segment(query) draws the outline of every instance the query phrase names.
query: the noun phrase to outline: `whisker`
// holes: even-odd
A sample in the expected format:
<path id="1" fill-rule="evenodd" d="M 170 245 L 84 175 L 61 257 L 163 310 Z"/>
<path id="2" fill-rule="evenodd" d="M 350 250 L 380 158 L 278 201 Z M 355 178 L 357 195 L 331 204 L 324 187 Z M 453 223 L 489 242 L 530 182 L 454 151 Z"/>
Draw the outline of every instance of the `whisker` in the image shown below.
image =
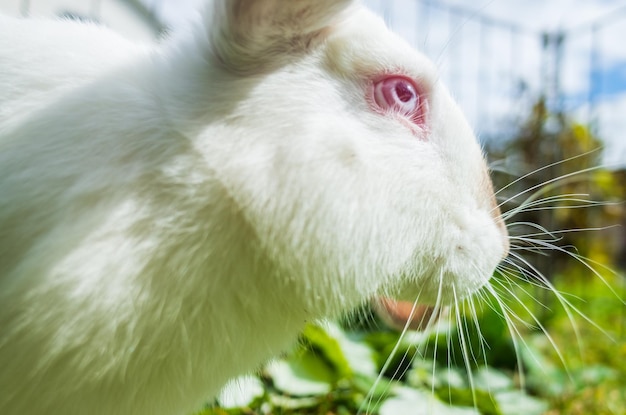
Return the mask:
<path id="1" fill-rule="evenodd" d="M 511 217 L 519 213 L 537 212 L 546 211 L 554 211 L 570 209 L 580 209 L 596 207 L 608 205 L 605 203 L 588 201 L 584 204 L 578 205 L 556 206 L 535 207 L 533 208 L 524 207 L 523 210 L 514 213 L 506 217 Z M 574 201 L 571 199 L 563 199 L 556 202 Z"/>
<path id="2" fill-rule="evenodd" d="M 532 279 L 518 277 L 519 265 L 515 264 L 511 264 L 516 268 L 512 269 L 508 272 L 502 274 L 505 279 L 509 284 L 509 286 L 512 290 L 514 286 L 522 290 L 539 305 L 544 309 L 549 310 L 549 307 L 538 300 L 529 292 L 521 286 L 519 284 L 515 284 L 515 279 L 518 279 L 525 283 L 526 283 L 533 287 L 553 292 L 551 289 L 543 284 L 540 279 L 533 275 Z M 567 295 L 555 289 L 554 290 L 558 291 L 560 295 Z M 501 283 L 503 281 L 498 281 Z"/>
<path id="3" fill-rule="evenodd" d="M 544 236 L 551 236 L 563 234 L 567 234 L 587 232 L 593 232 L 604 231 L 620 227 L 617 225 L 610 225 L 612 226 L 598 227 L 581 228 L 573 229 L 563 229 L 551 231 L 548 233 L 542 233 L 526 234 L 511 236 L 508 238 L 511 240 L 518 240 L 534 238 Z M 563 239 L 560 237 L 554 237 L 554 239 L 549 241 L 557 242 Z"/>
<path id="4" fill-rule="evenodd" d="M 468 379 L 472 396 L 473 401 L 476 405 L 477 400 L 475 384 L 472 372 L 470 361 L 469 361 L 467 340 L 464 335 L 463 337 L 461 317 L 459 307 L 455 307 L 455 311 L 456 321 L 458 329 L 458 335 L 460 343 L 461 348 L 461 352 L 464 364 L 468 375 Z M 455 304 L 459 304 L 459 301 L 455 285 L 452 285 L 451 287 Z"/>
<path id="5" fill-rule="evenodd" d="M 478 337 L 480 350 L 481 350 L 485 366 L 487 365 L 487 357 L 486 348 L 489 347 L 485 338 L 483 335 L 480 325 L 478 323 L 478 313 L 476 309 L 475 304 L 472 297 L 467 300 L 470 310 L 471 315 L 475 326 Z M 480 289 L 477 293 L 476 297 L 478 301 L 485 300 L 482 296 L 482 292 Z M 480 272 L 475 265 L 474 267 L 476 272 Z M 474 361 L 478 364 L 477 360 Z"/>
<path id="6" fill-rule="evenodd" d="M 372 405 L 373 394 L 380 382 L 392 363 L 393 357 L 395 356 L 402 345 L 402 341 L 406 335 L 409 329 L 409 326 L 415 314 L 421 292 L 420 292 L 414 302 L 408 319 L 397 341 L 385 362 L 373 384 L 364 400 L 361 404 L 357 413 L 357 415 L 363 414 L 363 407 L 365 404 L 365 414 L 369 414 L 369 409 Z M 443 286 L 443 273 L 440 273 L 439 283 L 437 295 L 437 298 L 433 307 L 433 313 L 430 317 L 427 325 L 431 325 L 436 319 L 436 314 L 441 308 L 441 302 Z M 380 394 L 374 406 L 378 406 L 383 398 L 384 394 Z M 398 374 L 399 368 L 403 366 L 401 363 L 392 376 L 394 379 Z M 405 352 L 401 361 L 402 363 L 407 358 L 408 350 Z M 416 355 L 420 354 L 418 348 Z M 404 372 L 399 376 L 404 376 Z M 403 370 L 408 370 L 408 367 Z"/>
<path id="7" fill-rule="evenodd" d="M 487 360 L 487 350 L 489 346 L 482 332 L 478 319 L 478 313 L 476 309 L 475 303 L 471 297 L 468 301 L 472 318 L 478 335 L 480 351 L 481 351 L 483 359 L 482 363 L 486 366 L 488 365 Z M 476 297 L 479 302 L 484 302 L 486 301 L 483 297 L 482 291 L 479 291 Z"/>
<path id="8" fill-rule="evenodd" d="M 512 341 L 515 352 L 518 370 L 518 374 L 520 381 L 520 387 L 525 388 L 524 364 L 522 359 L 520 342 L 528 349 L 528 346 L 522 335 L 508 313 L 507 310 L 517 318 L 519 317 L 503 303 L 499 295 L 491 284 L 487 284 L 485 288 L 492 296 L 500 308 L 502 315 L 505 320 L 508 331 Z M 495 312 L 499 314 L 497 310 L 487 301 L 488 306 L 492 308 Z M 533 356 L 535 360 L 537 359 Z"/>
<path id="9" fill-rule="evenodd" d="M 567 363 L 562 353 L 557 344 L 548 331 L 545 327 L 528 307 L 518 296 L 505 286 L 500 285 L 506 292 L 509 295 L 516 300 L 529 315 L 538 327 L 543 333 L 550 343 L 553 349 L 557 355 L 570 379 L 571 375 L 567 366 Z"/>
<path id="10" fill-rule="evenodd" d="M 530 172 L 519 177 L 513 181 L 499 189 L 499 190 L 495 192 L 497 195 L 514 185 L 538 173 L 557 166 L 563 164 L 585 157 L 601 150 L 600 148 L 596 148 L 587 152 L 562 160 L 557 161 L 536 169 Z"/>
<path id="11" fill-rule="evenodd" d="M 436 330 L 435 335 L 435 345 L 433 348 L 433 360 L 431 382 L 431 392 L 434 397 L 435 391 L 436 370 L 437 354 L 437 346 L 439 342 L 439 330 Z M 443 285 L 443 272 L 439 272 L 439 283 L 437 301 L 439 302 L 441 296 Z M 448 348 L 447 346 L 448 356 L 448 366 L 450 363 L 450 346 L 449 348 L 450 335 L 448 331 L 446 335 L 447 336 Z"/>
<path id="12" fill-rule="evenodd" d="M 531 186 L 515 195 L 507 198 L 496 207 L 495 210 L 523 195 L 533 192 L 522 202 L 521 206 L 513 209 L 506 213 L 509 215 L 503 217 L 506 219 L 516 215 L 525 204 L 535 201 L 540 196 L 548 192 L 557 186 L 560 186 L 566 183 L 566 179 L 575 178 L 584 174 L 601 169 L 600 165 L 576 171 L 571 173 L 567 173 L 557 177 L 535 185 Z"/>
<path id="13" fill-rule="evenodd" d="M 544 205 L 549 205 L 558 202 L 575 202 L 580 203 L 585 205 L 590 204 L 603 206 L 611 203 L 612 202 L 593 201 L 589 199 L 590 195 L 588 194 L 560 194 L 556 195 L 548 196 L 542 198 L 529 201 L 522 206 L 532 207 Z M 513 199 L 507 203 L 512 203 L 516 201 Z M 522 205 L 520 204 L 518 207 Z"/>
<path id="14" fill-rule="evenodd" d="M 407 332 L 408 328 L 408 322 L 401 332 L 398 339 L 391 352 L 387 358 L 373 384 L 364 400 L 361 404 L 357 413 L 359 415 L 363 413 L 363 405 L 366 405 L 365 414 L 369 414 L 369 409 L 373 403 L 372 400 L 374 396 L 374 392 L 380 383 L 382 379 L 389 368 L 392 362 L 393 357 L 396 355 L 400 347 L 401 347 L 402 341 Z M 416 308 L 417 300 L 413 306 L 410 315 L 411 318 L 413 316 Z M 379 396 L 377 400 L 376 404 L 379 404 L 383 396 Z"/>
<path id="15" fill-rule="evenodd" d="M 563 253 L 574 259 L 586 268 L 593 273 L 593 275 L 600 279 L 603 283 L 620 302 L 624 305 L 626 305 L 626 300 L 622 299 L 620 296 L 608 282 L 590 263 L 602 268 L 614 274 L 618 274 L 614 270 L 598 262 L 597 262 L 556 245 L 540 240 L 533 240 L 534 243 L 547 249 Z M 601 329 L 587 317 L 583 315 L 588 322 L 592 323 L 596 328 Z M 526 261 L 524 261 L 526 265 L 531 265 Z M 522 258 L 518 256 L 518 260 Z M 540 276 L 544 279 L 546 277 Z"/>
<path id="16" fill-rule="evenodd" d="M 576 338 L 579 351 L 580 353 L 582 350 L 582 346 L 580 333 L 572 312 L 573 311 L 595 327 L 610 338 L 611 338 L 606 332 L 575 306 L 562 295 L 545 276 L 529 263 L 528 261 L 521 257 L 517 256 L 522 263 L 532 271 L 532 275 L 544 284 L 555 296 L 561 305 L 567 316 Z"/>

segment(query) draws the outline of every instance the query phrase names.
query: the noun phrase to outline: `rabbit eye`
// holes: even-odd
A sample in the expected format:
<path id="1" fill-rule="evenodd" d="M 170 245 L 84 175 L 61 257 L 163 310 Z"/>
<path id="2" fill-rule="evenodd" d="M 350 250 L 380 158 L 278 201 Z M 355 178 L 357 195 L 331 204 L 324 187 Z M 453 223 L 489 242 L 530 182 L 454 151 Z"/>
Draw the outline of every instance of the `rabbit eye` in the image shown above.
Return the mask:
<path id="1" fill-rule="evenodd" d="M 403 77 L 396 76 L 383 79 L 374 84 L 374 92 L 373 97 L 376 104 L 379 108 L 385 112 L 389 111 L 400 114 L 407 117 L 413 122 L 417 124 L 422 124 L 424 120 L 424 104 L 418 89 L 412 81 Z"/>

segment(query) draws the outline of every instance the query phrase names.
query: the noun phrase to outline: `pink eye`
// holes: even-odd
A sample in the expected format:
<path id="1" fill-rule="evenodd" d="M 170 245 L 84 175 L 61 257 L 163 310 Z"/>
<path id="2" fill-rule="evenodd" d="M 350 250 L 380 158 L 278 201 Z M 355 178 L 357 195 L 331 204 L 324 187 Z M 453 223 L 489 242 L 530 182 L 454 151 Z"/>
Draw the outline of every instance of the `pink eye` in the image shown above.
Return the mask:
<path id="1" fill-rule="evenodd" d="M 373 95 L 374 101 L 379 108 L 385 112 L 397 113 L 406 117 L 411 121 L 421 127 L 423 127 L 424 121 L 425 103 L 422 96 L 413 82 L 406 78 L 398 76 L 393 76 L 377 81 L 374 85 L 374 91 Z"/>

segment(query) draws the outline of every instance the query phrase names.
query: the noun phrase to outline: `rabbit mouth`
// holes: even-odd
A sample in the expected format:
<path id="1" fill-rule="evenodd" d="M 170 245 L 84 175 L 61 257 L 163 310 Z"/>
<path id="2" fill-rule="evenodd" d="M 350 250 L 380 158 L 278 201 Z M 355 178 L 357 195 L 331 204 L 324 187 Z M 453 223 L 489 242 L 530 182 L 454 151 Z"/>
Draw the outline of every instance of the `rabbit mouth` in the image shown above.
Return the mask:
<path id="1" fill-rule="evenodd" d="M 382 321 L 390 327 L 399 330 L 405 329 L 419 331 L 424 330 L 431 326 L 439 320 L 442 314 L 441 308 L 438 307 L 405 301 L 396 301 L 385 297 L 381 297 L 373 300 L 372 304 L 373 308 Z"/>

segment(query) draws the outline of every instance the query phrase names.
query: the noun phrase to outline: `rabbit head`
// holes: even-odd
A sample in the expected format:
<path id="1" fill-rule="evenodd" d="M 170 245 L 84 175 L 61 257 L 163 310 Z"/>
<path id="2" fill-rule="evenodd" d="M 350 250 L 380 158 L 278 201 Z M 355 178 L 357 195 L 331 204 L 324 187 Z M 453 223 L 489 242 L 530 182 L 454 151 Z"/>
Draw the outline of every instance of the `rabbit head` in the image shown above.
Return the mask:
<path id="1" fill-rule="evenodd" d="M 508 249 L 508 238 L 499 212 L 483 156 L 472 130 L 437 75 L 436 68 L 428 59 L 386 28 L 382 20 L 351 1 L 261 1 L 216 2 L 208 28 L 212 62 L 227 74 L 217 92 L 224 117 L 219 123 L 224 137 L 215 152 L 214 127 L 198 133 L 199 141 L 213 149 L 210 164 L 216 167 L 225 186 L 255 233 L 264 252 L 276 263 L 283 274 L 299 280 L 297 289 L 317 303 L 348 305 L 377 294 L 421 302 L 448 301 L 466 296 L 485 284 Z"/>

